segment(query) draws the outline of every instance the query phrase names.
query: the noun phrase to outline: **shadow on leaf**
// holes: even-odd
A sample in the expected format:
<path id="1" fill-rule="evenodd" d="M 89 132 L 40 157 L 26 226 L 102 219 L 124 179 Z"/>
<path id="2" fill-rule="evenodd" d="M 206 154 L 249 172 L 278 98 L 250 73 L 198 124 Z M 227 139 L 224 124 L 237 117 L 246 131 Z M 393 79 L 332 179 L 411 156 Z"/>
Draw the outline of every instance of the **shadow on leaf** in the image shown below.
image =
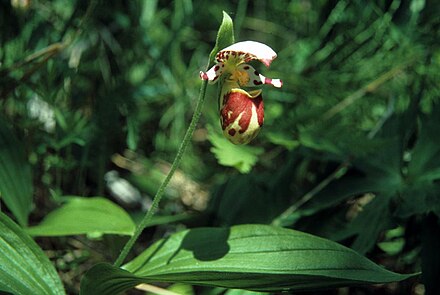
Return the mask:
<path id="1" fill-rule="evenodd" d="M 228 243 L 228 239 L 230 234 L 230 228 L 216 228 L 209 231 L 202 229 L 197 229 L 189 230 L 183 239 L 179 248 L 172 256 L 168 261 L 168 263 L 178 254 L 181 249 L 184 249 L 193 253 L 193 257 L 198 260 L 203 261 L 211 261 L 215 260 L 220 259 L 226 255 L 230 251 L 230 247 Z"/>

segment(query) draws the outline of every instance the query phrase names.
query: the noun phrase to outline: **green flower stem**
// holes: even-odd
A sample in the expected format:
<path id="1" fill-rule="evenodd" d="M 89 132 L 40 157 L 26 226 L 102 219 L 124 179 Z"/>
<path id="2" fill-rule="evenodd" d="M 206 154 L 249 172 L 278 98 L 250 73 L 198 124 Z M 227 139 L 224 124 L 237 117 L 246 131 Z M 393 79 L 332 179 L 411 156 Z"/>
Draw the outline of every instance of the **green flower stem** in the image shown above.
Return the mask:
<path id="1" fill-rule="evenodd" d="M 201 87 L 198 99 L 194 113 L 190 124 L 186 132 L 169 172 L 159 188 L 153 200 L 151 207 L 146 214 L 140 223 L 137 227 L 132 237 L 128 241 L 125 245 L 116 261 L 115 260 L 114 266 L 119 267 L 123 263 L 129 252 L 140 235 L 150 220 L 157 210 L 160 201 L 163 195 L 168 184 L 179 165 L 181 161 L 183 155 L 191 139 L 202 112 L 205 96 L 207 85 L 207 81 L 203 81 Z"/>

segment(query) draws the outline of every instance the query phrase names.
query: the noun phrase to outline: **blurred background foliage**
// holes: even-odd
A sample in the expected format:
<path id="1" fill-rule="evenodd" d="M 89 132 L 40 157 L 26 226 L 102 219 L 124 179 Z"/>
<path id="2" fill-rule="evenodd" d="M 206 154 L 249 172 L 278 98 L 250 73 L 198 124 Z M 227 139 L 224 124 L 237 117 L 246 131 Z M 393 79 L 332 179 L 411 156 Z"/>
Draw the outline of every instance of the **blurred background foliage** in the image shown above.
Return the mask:
<path id="1" fill-rule="evenodd" d="M 209 86 L 204 113 L 180 168 L 168 189 L 159 213 L 143 236 L 146 242 L 185 227 L 250 223 L 264 223 L 295 228 L 339 241 L 398 272 L 411 272 L 423 269 L 423 281 L 428 290 L 435 290 L 440 261 L 438 252 L 440 227 L 438 219 L 440 215 L 440 100 L 440 17 L 438 0 L 346 1 L 342 0 L 218 1 L 181 0 L 171 1 L 88 1 L 0 0 L 0 87 L 1 133 L 5 140 L 12 137 L 17 148 L 2 149 L 2 166 L 6 166 L 13 153 L 25 153 L 26 163 L 13 162 L 16 167 L 31 167 L 33 187 L 24 188 L 27 202 L 15 210 L 13 200 L 2 199 L 21 225 L 36 224 L 59 203 L 62 195 L 103 196 L 114 199 L 128 210 L 135 220 L 148 208 L 150 200 L 167 172 L 188 126 L 200 85 L 198 71 L 204 69 L 224 10 L 233 17 L 237 41 L 256 40 L 270 45 L 279 54 L 270 69 L 264 69 L 265 76 L 283 78 L 282 90 L 266 88 L 263 93 L 266 107 L 265 125 L 257 139 L 247 146 L 234 146 L 220 135 L 216 87 Z M 37 239 L 56 265 L 69 292 L 77 293 L 80 274 L 99 259 L 113 260 L 124 238 L 77 237 L 57 240 Z M 394 285 L 334 291 L 346 294 L 369 294 L 379 290 L 387 294 L 423 294 L 424 287 L 417 280 Z M 27 177 L 28 172 L 9 170 L 12 175 L 0 174 L 0 184 Z M 203 290 L 211 295 L 221 290 Z"/>

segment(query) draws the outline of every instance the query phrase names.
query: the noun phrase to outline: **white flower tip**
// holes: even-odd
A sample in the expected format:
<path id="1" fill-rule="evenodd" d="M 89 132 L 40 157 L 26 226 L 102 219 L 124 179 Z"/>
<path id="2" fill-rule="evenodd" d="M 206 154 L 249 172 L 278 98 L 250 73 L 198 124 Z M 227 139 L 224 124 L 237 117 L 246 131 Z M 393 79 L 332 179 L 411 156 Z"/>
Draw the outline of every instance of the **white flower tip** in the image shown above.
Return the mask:
<path id="1" fill-rule="evenodd" d="M 208 80 L 209 79 L 207 73 L 206 73 L 202 71 L 201 72 L 200 70 L 199 75 L 202 80 Z"/>
<path id="2" fill-rule="evenodd" d="M 277 88 L 281 88 L 283 84 L 282 80 L 280 79 L 276 79 L 268 78 L 260 74 L 259 75 L 259 79 L 261 82 L 259 83 L 271 85 Z"/>
<path id="3" fill-rule="evenodd" d="M 271 85 L 275 86 L 273 87 L 281 88 L 283 84 L 282 80 L 278 79 L 272 79 Z"/>

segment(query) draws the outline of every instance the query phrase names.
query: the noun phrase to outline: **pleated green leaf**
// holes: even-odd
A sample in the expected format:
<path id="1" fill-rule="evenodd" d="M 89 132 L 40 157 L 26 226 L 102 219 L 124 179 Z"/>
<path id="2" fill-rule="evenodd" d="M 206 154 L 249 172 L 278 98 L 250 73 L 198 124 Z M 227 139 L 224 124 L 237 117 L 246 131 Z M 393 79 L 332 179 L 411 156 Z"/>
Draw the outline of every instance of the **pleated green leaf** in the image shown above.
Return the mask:
<path id="1" fill-rule="evenodd" d="M 81 197 L 69 197 L 67 203 L 47 215 L 40 224 L 26 229 L 27 233 L 33 236 L 61 236 L 85 234 L 109 234 L 132 235 L 136 226 L 126 211 L 112 202 L 102 197 L 87 198 Z"/>
<path id="2" fill-rule="evenodd" d="M 384 283 L 402 280 L 412 276 L 393 273 L 377 265 L 354 251 L 335 242 L 297 231 L 264 225 L 240 225 L 227 228 L 202 228 L 187 230 L 158 241 L 121 269 L 116 269 L 108 265 L 97 265 L 87 273 L 82 283 L 82 294 L 111 294 L 112 290 L 122 291 L 124 286 L 129 288 L 141 282 L 174 282 L 258 291 L 303 291 L 351 285 Z"/>
<path id="3" fill-rule="evenodd" d="M 19 224 L 23 226 L 27 225 L 27 219 L 32 207 L 32 203 L 33 185 L 32 181 L 31 168 L 26 158 L 23 145 L 16 137 L 3 118 L 0 117 L 0 197 L 16 218 Z"/>
<path id="4" fill-rule="evenodd" d="M 0 212 L 0 291 L 8 292 L 17 295 L 26 295 L 30 294 L 37 295 L 60 295 L 65 294 L 62 284 L 55 269 L 47 257 L 35 242 L 16 224 L 5 215 Z"/>
<path id="5" fill-rule="evenodd" d="M 219 164 L 226 166 L 233 167 L 242 173 L 249 173 L 258 160 L 260 155 L 264 153 L 264 149 L 262 148 L 244 145 L 235 145 L 230 142 L 222 135 L 216 132 L 211 128 L 208 128 L 209 132 L 208 140 L 213 144 L 211 151 L 217 159 Z"/>

